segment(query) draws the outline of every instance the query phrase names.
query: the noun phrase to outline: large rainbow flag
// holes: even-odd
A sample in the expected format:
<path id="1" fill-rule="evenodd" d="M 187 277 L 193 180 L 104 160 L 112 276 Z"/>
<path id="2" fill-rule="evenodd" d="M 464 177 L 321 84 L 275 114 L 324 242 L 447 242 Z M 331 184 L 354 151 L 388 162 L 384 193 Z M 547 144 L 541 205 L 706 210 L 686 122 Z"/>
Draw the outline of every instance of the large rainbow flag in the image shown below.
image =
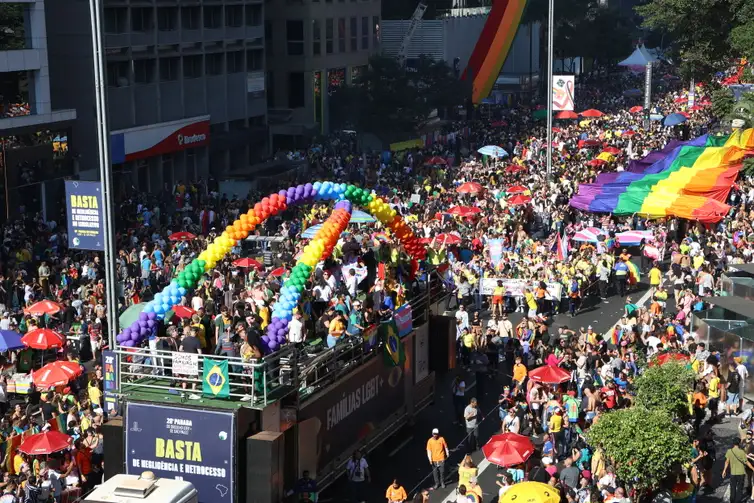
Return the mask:
<path id="1" fill-rule="evenodd" d="M 660 218 L 672 216 L 709 223 L 721 220 L 731 209 L 725 202 L 742 165 L 744 156 L 754 155 L 754 128 L 742 131 L 738 130 L 729 136 L 703 136 L 687 142 L 672 142 L 660 151 L 653 152 L 640 161 L 632 161 L 625 172 L 599 174 L 594 184 L 580 184 L 578 194 L 571 199 L 570 205 L 582 210 L 623 215 L 637 214 L 651 218 Z"/>
<path id="2" fill-rule="evenodd" d="M 489 95 L 507 57 L 513 42 L 526 5 L 526 0 L 495 0 L 462 77 L 464 79 L 473 78 L 473 90 L 472 97 L 473 103 L 478 104 Z"/>

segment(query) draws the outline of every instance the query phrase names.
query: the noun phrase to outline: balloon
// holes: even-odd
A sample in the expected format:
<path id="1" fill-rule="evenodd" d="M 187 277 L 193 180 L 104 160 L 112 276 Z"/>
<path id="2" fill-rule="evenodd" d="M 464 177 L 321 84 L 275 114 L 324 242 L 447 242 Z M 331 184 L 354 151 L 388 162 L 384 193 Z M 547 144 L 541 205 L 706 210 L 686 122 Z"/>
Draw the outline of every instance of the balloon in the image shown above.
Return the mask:
<path id="1" fill-rule="evenodd" d="M 122 343 L 125 339 L 123 335 L 124 334 L 119 334 L 116 336 L 116 340 L 118 343 Z"/>
<path id="2" fill-rule="evenodd" d="M 147 327 L 151 329 L 154 328 L 155 324 L 155 321 L 151 319 L 149 320 L 147 320 Z"/>
<path id="3" fill-rule="evenodd" d="M 270 350 L 274 351 L 278 346 L 278 345 L 277 341 L 271 340 L 268 342 L 268 346 Z"/>
<path id="4" fill-rule="evenodd" d="M 267 335 L 265 335 L 261 337 L 262 342 L 267 343 L 268 343 L 270 339 L 269 338 Z"/>
<path id="5" fill-rule="evenodd" d="M 146 327 L 142 327 L 139 332 L 139 334 L 143 337 L 147 336 L 149 332 L 149 331 Z"/>
<path id="6" fill-rule="evenodd" d="M 144 308 L 143 313 L 152 314 L 153 314 L 154 308 L 154 306 L 150 303 L 148 303 Z"/>
<path id="7" fill-rule="evenodd" d="M 171 307 L 169 304 L 165 303 L 163 303 L 161 307 L 163 313 L 165 313 L 171 309 Z"/>
<path id="8" fill-rule="evenodd" d="M 156 315 L 153 311 L 148 313 L 148 320 L 152 320 L 156 319 Z"/>
<path id="9" fill-rule="evenodd" d="M 121 344 L 125 347 L 133 347 L 135 346 L 135 342 L 130 340 L 126 341 L 125 341 Z"/>

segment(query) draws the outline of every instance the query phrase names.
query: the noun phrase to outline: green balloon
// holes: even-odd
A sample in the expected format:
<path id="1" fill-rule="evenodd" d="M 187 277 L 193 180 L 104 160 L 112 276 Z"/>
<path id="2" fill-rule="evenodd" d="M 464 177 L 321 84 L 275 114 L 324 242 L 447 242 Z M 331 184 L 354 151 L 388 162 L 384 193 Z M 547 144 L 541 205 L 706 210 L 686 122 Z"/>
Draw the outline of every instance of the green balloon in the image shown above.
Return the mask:
<path id="1" fill-rule="evenodd" d="M 198 259 L 196 261 L 202 269 L 206 266 L 206 261 Z"/>

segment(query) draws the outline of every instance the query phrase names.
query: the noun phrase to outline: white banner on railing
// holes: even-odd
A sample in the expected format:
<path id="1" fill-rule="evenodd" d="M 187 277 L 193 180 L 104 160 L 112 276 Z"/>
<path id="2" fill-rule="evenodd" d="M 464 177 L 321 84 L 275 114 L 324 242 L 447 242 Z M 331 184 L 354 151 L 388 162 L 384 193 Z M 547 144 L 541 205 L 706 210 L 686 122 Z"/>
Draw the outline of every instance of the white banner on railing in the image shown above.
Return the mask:
<path id="1" fill-rule="evenodd" d="M 481 283 L 481 295 L 492 295 L 494 290 L 497 286 L 497 281 L 502 281 L 506 294 L 519 297 L 524 295 L 524 289 L 528 287 L 533 293 L 537 288 L 540 282 L 517 279 L 494 278 L 484 278 Z M 546 282 L 547 289 L 552 298 L 556 299 L 560 299 L 562 295 L 562 284 L 554 282 Z"/>
<path id="2" fill-rule="evenodd" d="M 175 352 L 173 355 L 173 359 L 172 370 L 173 374 L 190 376 L 199 374 L 199 354 Z"/>

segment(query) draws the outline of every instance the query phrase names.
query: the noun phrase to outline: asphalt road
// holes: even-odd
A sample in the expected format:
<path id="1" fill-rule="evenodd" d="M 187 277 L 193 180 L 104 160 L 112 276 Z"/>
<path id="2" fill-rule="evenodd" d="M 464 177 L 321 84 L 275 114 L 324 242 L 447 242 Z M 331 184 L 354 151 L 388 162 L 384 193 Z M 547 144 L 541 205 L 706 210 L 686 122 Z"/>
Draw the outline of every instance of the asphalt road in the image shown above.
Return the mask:
<path id="1" fill-rule="evenodd" d="M 425 446 L 433 428 L 438 428 L 452 451 L 446 466 L 446 487 L 431 491 L 431 503 L 454 501 L 457 478 L 457 466 L 467 451 L 464 441 L 466 434 L 464 426 L 454 424 L 451 391 L 451 382 L 457 373 L 461 372 L 468 386 L 467 398 L 476 397 L 484 414 L 484 419 L 479 428 L 479 441 L 482 446 L 491 436 L 499 431 L 500 424 L 497 409 L 497 399 L 502 386 L 510 384 L 510 378 L 506 375 L 500 375 L 494 378 L 470 373 L 459 369 L 437 376 L 438 385 L 434 404 L 428 407 L 418 415 L 413 426 L 404 428 L 366 457 L 371 469 L 372 480 L 367 489 L 367 502 L 384 502 L 387 488 L 396 477 L 412 498 L 416 491 L 433 486 L 431 468 L 427 460 Z M 576 330 L 591 325 L 597 333 L 606 333 L 622 316 L 626 300 L 612 295 L 605 304 L 595 297 L 586 300 L 582 310 L 572 319 L 567 313 L 555 316 L 551 328 L 551 333 L 556 332 L 558 327 L 565 326 Z M 496 468 L 485 461 L 480 449 L 471 455 L 479 469 L 479 483 L 485 493 L 484 503 L 497 501 Z M 348 483 L 342 476 L 337 482 L 322 493 L 318 501 L 337 503 L 350 501 Z M 629 295 L 634 303 L 639 303 L 646 293 L 648 285 L 640 284 Z M 519 313 L 513 313 L 510 318 L 514 326 L 523 316 Z"/>

